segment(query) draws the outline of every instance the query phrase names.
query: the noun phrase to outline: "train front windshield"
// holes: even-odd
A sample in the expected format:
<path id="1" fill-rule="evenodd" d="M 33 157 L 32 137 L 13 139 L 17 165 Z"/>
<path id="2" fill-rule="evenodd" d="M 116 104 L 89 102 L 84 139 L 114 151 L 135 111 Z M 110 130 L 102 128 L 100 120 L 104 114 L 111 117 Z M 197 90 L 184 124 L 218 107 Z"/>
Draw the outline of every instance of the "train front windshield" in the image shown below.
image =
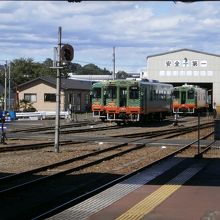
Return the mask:
<path id="1" fill-rule="evenodd" d="M 129 97 L 131 99 L 138 99 L 139 97 L 139 88 L 136 86 L 132 86 L 131 88 L 130 86 Z"/>
<path id="2" fill-rule="evenodd" d="M 113 99 L 117 98 L 117 92 L 115 91 L 117 91 L 115 86 L 109 86 L 107 90 L 107 97 L 111 99 Z"/>
<path id="3" fill-rule="evenodd" d="M 192 89 L 191 88 L 188 92 L 188 99 L 194 99 L 194 90 Z"/>
<path id="4" fill-rule="evenodd" d="M 93 88 L 92 95 L 93 93 L 92 97 L 97 99 L 101 98 L 101 88 Z"/>

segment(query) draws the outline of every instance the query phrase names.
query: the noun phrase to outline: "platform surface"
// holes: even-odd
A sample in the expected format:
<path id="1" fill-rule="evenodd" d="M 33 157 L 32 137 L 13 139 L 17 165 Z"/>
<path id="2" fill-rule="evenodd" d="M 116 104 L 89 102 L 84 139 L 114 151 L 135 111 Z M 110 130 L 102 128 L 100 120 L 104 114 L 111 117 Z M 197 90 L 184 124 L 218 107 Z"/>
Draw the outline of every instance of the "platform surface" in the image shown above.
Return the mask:
<path id="1" fill-rule="evenodd" d="M 209 159 L 195 160 L 195 162 L 182 172 L 164 184 L 149 184 L 150 181 L 174 165 L 180 163 L 185 159 L 181 158 L 173 158 L 172 160 L 164 162 L 149 169 L 123 182 L 118 184 L 87 200 L 60 213 L 49 218 L 50 219 L 74 219 L 105 220 L 110 220 L 115 219 L 119 220 L 134 219 L 159 220 L 220 220 L 220 159 Z"/>

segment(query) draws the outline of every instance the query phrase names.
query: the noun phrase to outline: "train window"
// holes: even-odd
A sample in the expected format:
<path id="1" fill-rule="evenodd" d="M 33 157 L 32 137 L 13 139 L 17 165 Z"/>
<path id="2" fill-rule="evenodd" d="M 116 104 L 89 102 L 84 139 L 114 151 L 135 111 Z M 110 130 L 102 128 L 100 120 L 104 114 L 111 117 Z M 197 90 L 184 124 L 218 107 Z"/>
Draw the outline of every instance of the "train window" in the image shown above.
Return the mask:
<path id="1" fill-rule="evenodd" d="M 190 89 L 188 92 L 188 99 L 194 99 L 194 90 Z"/>
<path id="2" fill-rule="evenodd" d="M 93 98 L 101 98 L 101 88 L 94 88 L 93 91 Z"/>
<path id="3" fill-rule="evenodd" d="M 163 98 L 166 102 L 167 98 L 167 95 L 165 89 L 163 92 Z"/>
<path id="4" fill-rule="evenodd" d="M 156 100 L 157 98 L 156 90 L 151 91 L 153 92 L 153 100 Z"/>
<path id="5" fill-rule="evenodd" d="M 150 100 L 153 101 L 153 90 L 151 90 L 150 93 Z"/>
<path id="6" fill-rule="evenodd" d="M 109 88 L 108 86 L 107 96 L 108 98 L 115 99 L 117 96 L 116 90 L 117 91 L 115 86 L 110 86 Z"/>
<path id="7" fill-rule="evenodd" d="M 138 99 L 139 97 L 139 88 L 136 86 L 132 86 L 131 88 L 130 86 L 129 97 L 131 99 Z"/>
<path id="8" fill-rule="evenodd" d="M 179 99 L 180 95 L 179 91 L 175 91 L 174 90 L 173 95 L 175 99 Z"/>

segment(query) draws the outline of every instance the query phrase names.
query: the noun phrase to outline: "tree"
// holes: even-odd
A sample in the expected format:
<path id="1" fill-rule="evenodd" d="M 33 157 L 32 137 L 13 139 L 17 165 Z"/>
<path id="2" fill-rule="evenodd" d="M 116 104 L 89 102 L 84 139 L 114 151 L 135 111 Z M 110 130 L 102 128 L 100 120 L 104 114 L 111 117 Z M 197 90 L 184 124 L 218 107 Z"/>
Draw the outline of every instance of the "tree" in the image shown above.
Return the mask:
<path id="1" fill-rule="evenodd" d="M 33 79 L 40 76 L 40 71 L 41 67 L 39 63 L 34 63 L 32 58 L 27 58 L 29 59 L 20 58 L 22 59 L 16 59 L 11 62 L 11 77 L 16 84 L 20 84 Z"/>
<path id="2" fill-rule="evenodd" d="M 43 76 L 56 77 L 57 73 L 56 69 L 51 68 L 53 65 L 53 60 L 49 58 L 46 58 L 44 62 L 40 63 L 41 62 L 36 62 L 31 58 L 19 58 L 21 59 L 16 59 L 11 62 L 11 85 L 12 89 L 15 85 L 19 85 L 26 82 L 34 79 L 38 77 Z M 91 75 L 111 75 L 110 71 L 105 68 L 103 69 L 99 68 L 97 65 L 93 64 L 87 64 L 83 66 L 77 63 L 72 63 L 70 62 L 67 66 L 63 66 L 61 70 L 61 76 L 67 78 L 69 77 L 68 73 L 74 73 L 78 75 L 82 74 Z M 5 71 L 5 67 L 4 65 L 0 65 L 0 83 L 4 84 Z"/>
<path id="3" fill-rule="evenodd" d="M 116 78 L 121 79 L 127 79 L 125 78 L 129 77 L 129 73 L 128 75 L 125 71 L 118 71 L 116 74 Z"/>
<path id="4" fill-rule="evenodd" d="M 80 64 L 76 63 L 71 63 L 70 62 L 69 67 L 70 72 L 75 73 L 80 72 L 80 71 L 82 67 Z"/>
<path id="5" fill-rule="evenodd" d="M 85 65 L 80 69 L 76 73 L 80 75 L 110 75 L 110 71 L 106 70 L 105 68 L 103 69 L 99 68 L 97 65 L 93 64 L 89 63 L 91 64 L 87 64 Z"/>
<path id="6" fill-rule="evenodd" d="M 50 68 L 53 67 L 53 60 L 49 58 L 48 58 L 42 63 L 40 71 L 40 76 L 47 76 L 56 77 L 56 69 Z"/>
<path id="7" fill-rule="evenodd" d="M 22 99 L 21 101 L 20 99 L 19 106 L 19 110 L 26 112 L 32 112 L 37 110 L 33 107 L 33 103 L 30 102 L 24 99 Z"/>

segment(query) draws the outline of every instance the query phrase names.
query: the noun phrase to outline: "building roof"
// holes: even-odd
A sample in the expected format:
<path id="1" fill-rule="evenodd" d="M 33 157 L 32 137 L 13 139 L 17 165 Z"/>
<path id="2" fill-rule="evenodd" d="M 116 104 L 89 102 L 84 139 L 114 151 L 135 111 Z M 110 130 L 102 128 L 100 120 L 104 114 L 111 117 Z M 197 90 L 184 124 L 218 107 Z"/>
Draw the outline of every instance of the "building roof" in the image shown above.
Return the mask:
<path id="1" fill-rule="evenodd" d="M 66 90 L 71 90 L 76 89 L 83 90 L 87 90 L 91 89 L 91 82 L 88 81 L 78 80 L 71 79 L 61 78 L 61 89 Z M 56 78 L 50 77 L 38 77 L 38 78 L 31 80 L 22 84 L 18 85 L 18 90 L 20 90 L 26 87 L 28 87 L 34 84 L 37 84 L 41 82 L 44 82 L 48 84 L 53 87 L 56 87 Z"/>
<path id="2" fill-rule="evenodd" d="M 111 75 L 75 75 L 71 73 L 69 74 L 71 79 L 79 80 L 94 81 L 110 80 L 114 79 L 113 78 L 113 76 Z"/>
<path id="3" fill-rule="evenodd" d="M 113 76 L 111 75 L 75 75 L 71 73 L 68 75 L 70 75 L 70 79 L 81 80 L 83 80 L 95 82 L 107 80 L 113 80 Z M 132 78 L 138 78 L 140 77 L 140 73 L 126 73 Z"/>
<path id="4" fill-rule="evenodd" d="M 173 53 L 184 51 L 188 51 L 193 52 L 200 53 L 208 55 L 220 57 L 220 55 L 209 53 L 195 50 L 189 49 L 184 48 L 184 49 L 175 50 L 163 53 L 161 53 L 153 55 L 147 56 L 147 59 L 151 57 L 159 56 L 168 54 Z"/>

